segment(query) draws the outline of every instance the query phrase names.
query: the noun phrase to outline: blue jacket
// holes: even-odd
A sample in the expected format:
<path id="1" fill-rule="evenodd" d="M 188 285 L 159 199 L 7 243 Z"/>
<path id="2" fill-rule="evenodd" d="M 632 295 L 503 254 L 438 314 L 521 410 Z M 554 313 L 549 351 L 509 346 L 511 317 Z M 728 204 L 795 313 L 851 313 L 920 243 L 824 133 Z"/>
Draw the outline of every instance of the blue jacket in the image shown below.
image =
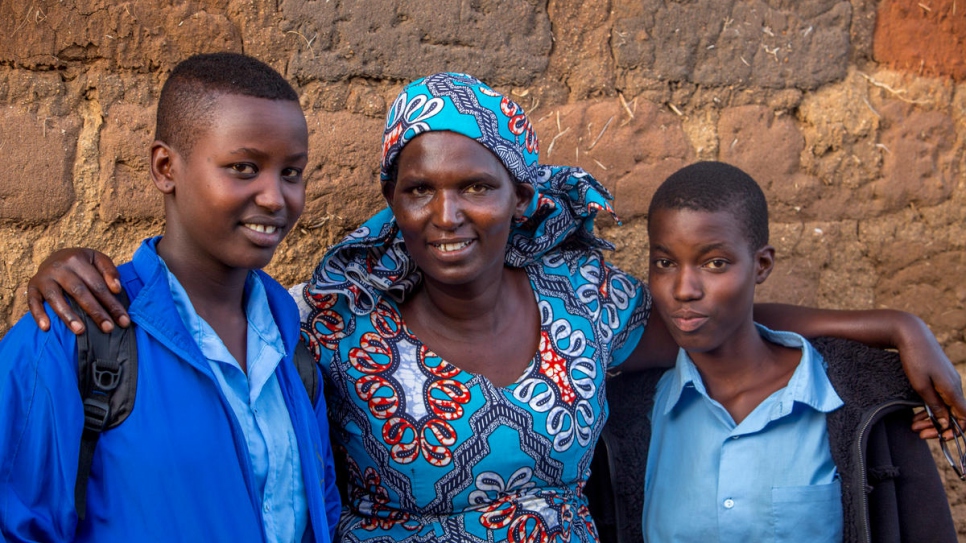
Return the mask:
<path id="1" fill-rule="evenodd" d="M 0 343 L 0 541 L 199 541 L 235 543 L 265 541 L 259 494 L 253 487 L 253 473 L 243 432 L 202 354 L 173 305 L 165 273 L 155 250 L 156 239 L 145 241 L 129 263 L 120 267 L 122 282 L 131 299 L 129 312 L 135 327 L 139 358 L 137 391 L 131 415 L 116 428 L 103 433 L 97 445 L 88 486 L 87 518 L 78 526 L 73 497 L 84 416 L 78 385 L 75 336 L 55 317 L 50 333 L 41 332 L 29 316 L 22 318 Z M 276 371 L 298 442 L 310 521 L 304 541 L 329 542 L 340 512 L 323 395 L 313 409 L 291 358 L 299 335 L 298 311 L 286 290 L 260 271 L 270 305 L 288 354 Z"/>

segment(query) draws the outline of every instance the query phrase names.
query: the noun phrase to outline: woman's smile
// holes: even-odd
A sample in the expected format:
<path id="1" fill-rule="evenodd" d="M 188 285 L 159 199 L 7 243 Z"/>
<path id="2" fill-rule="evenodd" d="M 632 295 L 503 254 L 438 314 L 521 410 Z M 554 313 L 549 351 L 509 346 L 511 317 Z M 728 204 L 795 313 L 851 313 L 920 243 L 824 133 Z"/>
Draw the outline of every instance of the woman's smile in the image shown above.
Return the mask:
<path id="1" fill-rule="evenodd" d="M 462 254 L 466 251 L 462 251 L 468 248 L 473 244 L 474 240 L 465 240 L 463 241 L 458 241 L 440 242 L 430 243 L 431 246 L 441 253 L 448 255 Z"/>

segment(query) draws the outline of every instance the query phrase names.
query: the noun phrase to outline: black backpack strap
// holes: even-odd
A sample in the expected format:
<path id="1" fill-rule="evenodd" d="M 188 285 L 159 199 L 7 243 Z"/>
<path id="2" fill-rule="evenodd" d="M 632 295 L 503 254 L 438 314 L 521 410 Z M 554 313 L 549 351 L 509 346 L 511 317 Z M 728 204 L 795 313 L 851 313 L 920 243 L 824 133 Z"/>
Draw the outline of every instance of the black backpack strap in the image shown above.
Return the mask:
<path id="1" fill-rule="evenodd" d="M 296 346 L 293 355 L 293 361 L 297 369 L 299 376 L 305 387 L 312 405 L 315 406 L 319 387 L 318 380 L 319 380 L 316 361 L 304 341 L 300 340 Z"/>
<path id="2" fill-rule="evenodd" d="M 77 477 L 75 485 L 75 509 L 81 521 L 86 517 L 86 494 L 95 448 L 101 433 L 115 427 L 125 420 L 133 409 L 137 385 L 137 350 L 133 325 L 126 328 L 116 327 L 109 333 L 103 333 L 93 319 L 82 310 L 77 310 L 84 320 L 85 332 L 77 336 L 78 384 L 84 407 L 85 422 L 81 440 Z M 126 309 L 130 304 L 127 293 L 123 290 L 116 296 Z"/>

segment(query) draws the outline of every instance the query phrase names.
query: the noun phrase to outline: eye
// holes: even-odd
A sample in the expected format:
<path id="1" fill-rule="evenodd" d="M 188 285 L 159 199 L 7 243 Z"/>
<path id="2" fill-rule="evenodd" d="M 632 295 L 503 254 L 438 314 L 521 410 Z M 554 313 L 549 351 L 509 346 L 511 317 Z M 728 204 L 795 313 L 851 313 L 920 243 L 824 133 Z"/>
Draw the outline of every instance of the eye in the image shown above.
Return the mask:
<path id="1" fill-rule="evenodd" d="M 421 197 L 428 196 L 431 192 L 429 187 L 425 185 L 416 185 L 408 189 L 408 192 L 413 196 L 417 197 Z"/>
<path id="2" fill-rule="evenodd" d="M 258 169 L 254 164 L 248 163 L 237 163 L 229 165 L 229 168 L 235 173 L 240 175 L 244 175 L 248 176 L 258 174 Z"/>
<path id="3" fill-rule="evenodd" d="M 667 269 L 671 267 L 673 263 L 669 259 L 663 258 L 657 258 L 652 261 L 655 268 L 660 269 Z"/>
<path id="4" fill-rule="evenodd" d="M 282 177 L 287 181 L 293 183 L 297 183 L 301 181 L 303 172 L 300 168 L 293 168 L 287 168 L 282 171 Z"/>
<path id="5" fill-rule="evenodd" d="M 483 183 L 476 183 L 466 188 L 466 192 L 469 194 L 481 194 L 486 192 L 489 190 L 489 186 Z"/>
<path id="6" fill-rule="evenodd" d="M 715 271 L 719 271 L 723 270 L 728 266 L 728 262 L 724 259 L 712 259 L 706 263 L 705 267 L 711 270 Z"/>

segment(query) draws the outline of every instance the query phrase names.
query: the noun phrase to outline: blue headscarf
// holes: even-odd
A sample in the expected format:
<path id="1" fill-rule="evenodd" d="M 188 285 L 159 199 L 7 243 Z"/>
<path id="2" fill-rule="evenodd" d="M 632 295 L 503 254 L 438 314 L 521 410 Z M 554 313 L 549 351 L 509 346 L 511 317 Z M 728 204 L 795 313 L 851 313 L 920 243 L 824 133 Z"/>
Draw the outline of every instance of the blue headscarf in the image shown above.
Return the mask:
<path id="1" fill-rule="evenodd" d="M 399 153 L 407 143 L 420 134 L 432 131 L 450 131 L 474 139 L 495 154 L 517 182 L 533 185 L 535 193 L 521 219 L 511 229 L 504 262 L 509 266 L 522 267 L 538 260 L 550 250 L 564 245 L 576 250 L 613 249 L 613 245 L 593 235 L 593 220 L 601 209 L 617 218 L 609 202 L 612 198 L 609 192 L 587 172 L 575 167 L 539 165 L 538 160 L 538 141 L 530 121 L 520 106 L 472 76 L 455 73 L 439 73 L 414 81 L 402 90 L 390 108 L 386 120 L 380 178 L 382 183 L 394 181 Z M 391 210 L 386 208 L 368 220 L 357 230 L 329 249 L 316 269 L 306 295 L 337 291 L 349 296 L 351 309 L 359 315 L 370 313 L 384 295 L 400 302 L 420 284 L 421 273 L 406 248 Z"/>

